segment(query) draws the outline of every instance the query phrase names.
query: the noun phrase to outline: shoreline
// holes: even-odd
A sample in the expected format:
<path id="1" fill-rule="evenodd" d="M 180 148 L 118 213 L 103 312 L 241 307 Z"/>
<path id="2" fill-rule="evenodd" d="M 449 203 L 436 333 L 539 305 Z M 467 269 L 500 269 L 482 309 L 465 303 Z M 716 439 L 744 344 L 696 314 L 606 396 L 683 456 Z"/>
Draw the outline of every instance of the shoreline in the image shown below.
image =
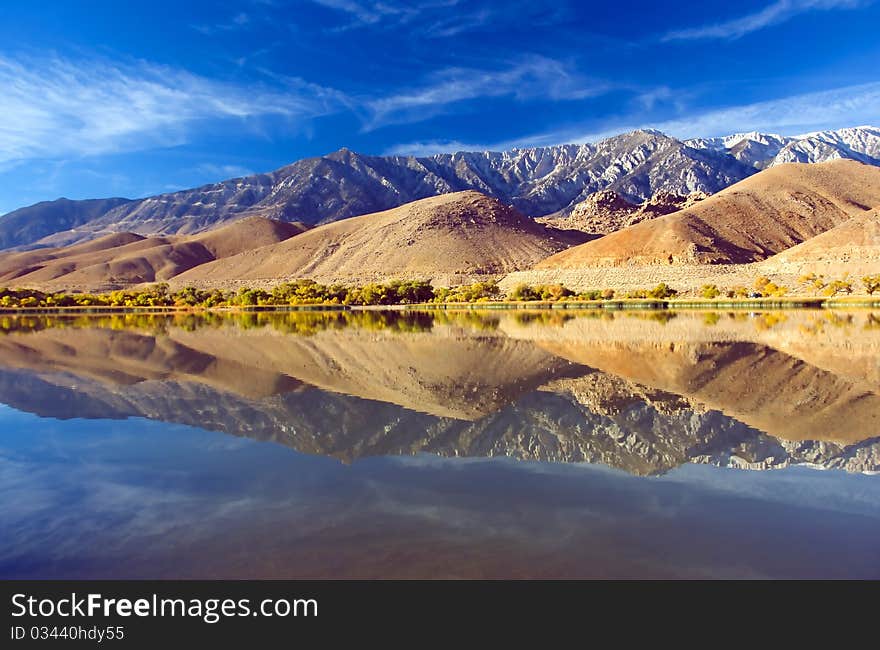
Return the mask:
<path id="1" fill-rule="evenodd" d="M 698 310 L 712 311 L 727 310 L 813 310 L 840 309 L 880 309 L 880 298 L 792 298 L 719 299 L 715 300 L 685 298 L 681 299 L 617 299 L 590 301 L 561 300 L 557 301 L 510 301 L 400 304 L 382 305 L 336 305 L 332 304 L 201 307 L 140 307 L 118 306 L 85 306 L 0 308 L 0 315 L 93 315 L 126 313 L 139 314 L 257 313 L 266 312 L 414 311 L 530 310 L 537 311 L 560 310 L 586 311 L 607 310 L 611 311 L 628 310 L 659 311 Z"/>

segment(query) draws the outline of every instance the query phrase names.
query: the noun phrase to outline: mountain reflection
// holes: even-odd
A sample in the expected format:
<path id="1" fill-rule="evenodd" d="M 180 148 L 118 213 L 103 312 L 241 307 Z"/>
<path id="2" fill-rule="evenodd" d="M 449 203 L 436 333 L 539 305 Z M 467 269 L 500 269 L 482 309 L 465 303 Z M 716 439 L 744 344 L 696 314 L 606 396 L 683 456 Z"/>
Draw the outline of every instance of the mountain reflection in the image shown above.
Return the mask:
<path id="1" fill-rule="evenodd" d="M 880 320 L 870 312 L 682 313 L 658 312 L 468 311 L 387 311 L 214 314 L 0 317 L 0 401 L 15 408 L 54 418 L 150 418 L 284 444 L 305 453 L 333 456 L 346 461 L 377 455 L 505 456 L 520 459 L 600 463 L 638 474 L 656 474 L 689 462 L 762 469 L 801 463 L 859 471 L 880 471 Z"/>

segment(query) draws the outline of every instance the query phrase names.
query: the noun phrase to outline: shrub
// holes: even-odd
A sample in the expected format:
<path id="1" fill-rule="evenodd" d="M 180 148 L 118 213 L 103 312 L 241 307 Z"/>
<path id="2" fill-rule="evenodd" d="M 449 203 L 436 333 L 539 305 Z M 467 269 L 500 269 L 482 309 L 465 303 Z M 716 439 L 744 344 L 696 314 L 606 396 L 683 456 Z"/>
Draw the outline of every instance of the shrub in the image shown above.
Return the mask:
<path id="1" fill-rule="evenodd" d="M 761 276 L 754 282 L 754 294 L 758 297 L 781 297 L 787 293 L 787 288 L 773 283 L 770 279 L 765 276 Z"/>
<path id="2" fill-rule="evenodd" d="M 187 287 L 174 293 L 172 297 L 175 305 L 182 306 L 195 306 L 205 304 L 212 296 L 211 292 L 203 291 L 193 287 Z M 114 294 L 110 294 L 112 299 Z"/>
<path id="3" fill-rule="evenodd" d="M 866 292 L 870 295 L 872 295 L 876 292 L 880 292 L 880 274 L 876 274 L 874 275 L 867 275 L 862 278 L 862 282 L 865 288 Z"/>
<path id="4" fill-rule="evenodd" d="M 429 282 L 421 281 L 411 281 L 407 282 L 392 283 L 397 293 L 398 302 L 411 304 L 429 302 L 434 299 L 434 290 L 432 286 Z"/>
<path id="5" fill-rule="evenodd" d="M 824 295 L 830 297 L 836 296 L 838 293 L 851 294 L 853 290 L 851 282 L 845 279 L 841 280 L 835 280 L 828 283 L 823 292 Z"/>
<path id="6" fill-rule="evenodd" d="M 788 291 L 786 287 L 777 285 L 772 282 L 768 282 L 764 287 L 762 292 L 764 296 L 769 297 L 781 297 L 785 295 Z"/>
<path id="7" fill-rule="evenodd" d="M 262 289 L 253 289 L 242 287 L 230 300 L 230 304 L 241 306 L 253 306 L 269 304 L 272 300 L 272 295 Z"/>
<path id="8" fill-rule="evenodd" d="M 812 290 L 816 292 L 820 291 L 826 288 L 826 283 L 823 275 L 817 275 L 814 273 L 810 273 L 801 276 L 798 278 L 798 282 L 803 285 L 805 290 Z"/>
<path id="9" fill-rule="evenodd" d="M 525 284 L 520 284 L 515 287 L 508 296 L 510 300 L 519 301 L 533 301 L 537 300 L 550 301 L 558 301 L 576 295 L 573 291 L 561 284 L 539 285 L 532 287 Z"/>
<path id="10" fill-rule="evenodd" d="M 551 285 L 542 285 L 536 288 L 536 292 L 540 294 L 541 299 L 547 301 L 557 301 L 574 295 L 575 293 L 561 284 L 553 284 Z"/>
<path id="11" fill-rule="evenodd" d="M 664 299 L 673 297 L 677 295 L 678 291 L 669 287 L 664 283 L 660 283 L 653 289 L 647 292 L 647 296 L 654 299 Z"/>
<path id="12" fill-rule="evenodd" d="M 516 301 L 532 301 L 540 299 L 540 295 L 531 287 L 525 284 L 520 284 L 513 289 L 509 296 L 510 299 Z"/>
<path id="13" fill-rule="evenodd" d="M 462 302 L 474 302 L 479 301 L 483 302 L 497 299 L 501 292 L 496 282 L 492 281 L 487 281 L 449 288 L 440 288 L 434 291 L 434 302 L 438 302 L 442 303 L 447 302 L 453 303 Z"/>
<path id="14" fill-rule="evenodd" d="M 707 284 L 702 287 L 700 291 L 701 297 L 708 299 L 713 299 L 718 298 L 721 294 L 721 292 L 716 285 L 712 284 Z"/>

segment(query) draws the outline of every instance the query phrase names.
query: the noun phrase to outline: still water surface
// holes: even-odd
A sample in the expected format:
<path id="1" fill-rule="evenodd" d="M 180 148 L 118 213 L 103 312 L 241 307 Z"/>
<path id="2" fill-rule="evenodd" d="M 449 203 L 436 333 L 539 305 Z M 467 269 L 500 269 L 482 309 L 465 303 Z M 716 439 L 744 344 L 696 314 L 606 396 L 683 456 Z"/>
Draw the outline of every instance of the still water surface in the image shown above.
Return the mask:
<path id="1" fill-rule="evenodd" d="M 880 577 L 880 314 L 868 312 L 666 313 L 553 312 L 297 313 L 222 316 L 2 317 L 0 326 L 0 577 L 158 577 Z"/>

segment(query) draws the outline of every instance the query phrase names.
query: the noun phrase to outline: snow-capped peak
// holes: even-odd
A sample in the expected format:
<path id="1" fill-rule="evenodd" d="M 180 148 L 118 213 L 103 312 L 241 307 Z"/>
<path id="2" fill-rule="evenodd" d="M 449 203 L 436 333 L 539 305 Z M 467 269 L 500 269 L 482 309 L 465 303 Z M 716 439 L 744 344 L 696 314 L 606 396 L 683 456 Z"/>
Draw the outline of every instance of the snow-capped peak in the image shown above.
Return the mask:
<path id="1" fill-rule="evenodd" d="M 759 132 L 741 133 L 710 138 L 698 138 L 687 140 L 686 144 L 692 148 L 726 152 L 745 164 L 761 169 L 788 162 L 819 162 L 842 158 L 853 159 L 875 165 L 880 164 L 880 128 L 868 125 L 831 130 L 820 131 L 791 136 Z"/>
<path id="2" fill-rule="evenodd" d="M 727 148 L 731 148 L 743 141 L 752 141 L 767 145 L 782 142 L 786 142 L 792 139 L 778 134 L 770 133 L 764 133 L 756 131 L 745 133 L 740 133 L 726 136 L 722 138 L 724 143 Z"/>

